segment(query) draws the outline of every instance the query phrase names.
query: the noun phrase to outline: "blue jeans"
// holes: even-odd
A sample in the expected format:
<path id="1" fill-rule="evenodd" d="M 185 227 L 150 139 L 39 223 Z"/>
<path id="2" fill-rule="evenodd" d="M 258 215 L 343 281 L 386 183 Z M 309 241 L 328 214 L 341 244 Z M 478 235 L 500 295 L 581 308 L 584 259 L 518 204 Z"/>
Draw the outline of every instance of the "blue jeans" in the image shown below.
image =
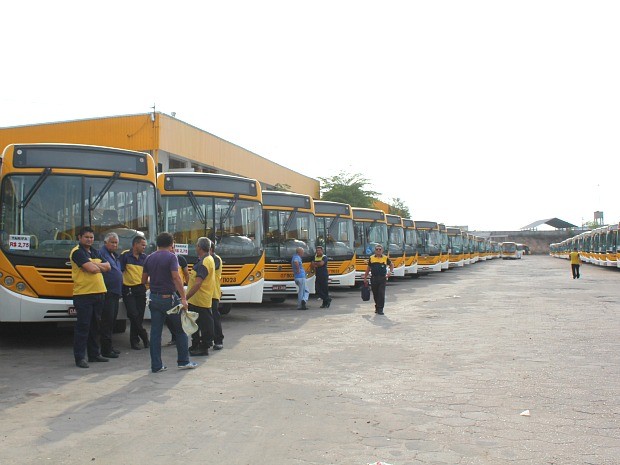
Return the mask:
<path id="1" fill-rule="evenodd" d="M 175 295 L 165 298 L 157 294 L 151 293 L 149 306 L 151 314 L 150 348 L 151 364 L 151 370 L 155 372 L 162 368 L 163 364 L 161 357 L 161 347 L 162 331 L 167 318 L 172 322 L 171 327 L 176 340 L 177 356 L 177 365 L 186 365 L 189 361 L 188 338 L 182 327 L 180 314 L 168 315 L 166 312 L 180 302 L 178 297 Z"/>
<path id="2" fill-rule="evenodd" d="M 307 302 L 309 297 L 309 291 L 306 286 L 306 277 L 300 278 L 294 278 L 295 282 L 298 287 L 298 291 L 297 308 L 301 308 L 301 302 L 303 301 Z"/>

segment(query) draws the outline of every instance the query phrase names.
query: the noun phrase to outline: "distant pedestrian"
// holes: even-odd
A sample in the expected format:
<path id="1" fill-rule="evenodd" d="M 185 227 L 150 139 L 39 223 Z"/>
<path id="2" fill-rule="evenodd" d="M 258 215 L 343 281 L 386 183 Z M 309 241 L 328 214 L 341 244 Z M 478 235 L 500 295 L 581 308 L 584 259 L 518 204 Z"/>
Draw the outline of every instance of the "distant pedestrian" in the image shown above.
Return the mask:
<path id="1" fill-rule="evenodd" d="M 383 247 L 380 245 L 376 245 L 374 254 L 370 256 L 363 280 L 364 285 L 366 287 L 369 273 L 371 276 L 371 288 L 375 305 L 375 313 L 383 316 L 384 312 L 386 282 L 393 272 L 393 265 L 391 261 L 387 256 L 383 254 Z"/>
<path id="2" fill-rule="evenodd" d="M 329 276 L 327 264 L 328 262 L 328 257 L 324 254 L 322 245 L 316 245 L 316 254 L 312 263 L 312 268 L 314 269 L 316 278 L 315 287 L 316 295 L 323 300 L 320 308 L 329 308 L 332 300 L 329 294 L 329 290 L 328 286 L 329 280 Z"/>
<path id="3" fill-rule="evenodd" d="M 297 310 L 307 310 L 307 302 L 309 297 L 309 293 L 306 282 L 306 273 L 303 264 L 304 249 L 302 247 L 298 247 L 291 261 L 292 268 L 295 282 L 298 288 Z"/>
<path id="4" fill-rule="evenodd" d="M 100 250 L 101 257 L 110 264 L 111 270 L 102 274 L 107 290 L 101 317 L 100 332 L 101 355 L 107 358 L 119 358 L 120 351 L 113 348 L 112 341 L 112 336 L 119 308 L 119 303 L 122 293 L 123 274 L 122 274 L 120 261 L 117 252 L 119 241 L 119 237 L 115 232 L 110 232 L 105 235 L 104 241 L 104 245 Z"/>
<path id="5" fill-rule="evenodd" d="M 70 255 L 71 271 L 73 283 L 73 301 L 77 316 L 74 334 L 74 355 L 76 366 L 82 368 L 90 368 L 85 358 L 88 356 L 88 362 L 107 362 L 108 358 L 102 357 L 98 343 L 99 333 L 99 326 L 106 292 L 106 288 L 102 274 L 110 270 L 110 264 L 103 259 L 98 251 L 92 247 L 94 240 L 94 230 L 89 227 L 82 227 L 78 233 L 79 244 L 71 250 Z"/>
<path id="6" fill-rule="evenodd" d="M 580 268 L 581 262 L 580 255 L 577 248 L 574 248 L 572 252 L 570 252 L 569 256 L 570 260 L 571 268 L 573 279 L 577 279 L 580 278 Z"/>
<path id="7" fill-rule="evenodd" d="M 179 265 L 178 259 L 174 253 L 174 240 L 172 234 L 164 232 L 158 235 L 156 239 L 157 250 L 148 256 L 144 264 L 142 280 L 142 284 L 150 283 L 151 338 L 150 345 L 151 369 L 153 373 L 159 373 L 164 371 L 168 368 L 163 364 L 161 357 L 161 343 L 163 327 L 167 318 L 172 319 L 177 351 L 177 365 L 179 369 L 189 369 L 196 368 L 197 364 L 189 360 L 188 341 L 187 335 L 182 328 L 181 313 L 187 311 L 188 305 L 182 281 L 178 271 Z M 167 311 L 180 303 L 182 306 L 182 312 L 168 316 Z"/>

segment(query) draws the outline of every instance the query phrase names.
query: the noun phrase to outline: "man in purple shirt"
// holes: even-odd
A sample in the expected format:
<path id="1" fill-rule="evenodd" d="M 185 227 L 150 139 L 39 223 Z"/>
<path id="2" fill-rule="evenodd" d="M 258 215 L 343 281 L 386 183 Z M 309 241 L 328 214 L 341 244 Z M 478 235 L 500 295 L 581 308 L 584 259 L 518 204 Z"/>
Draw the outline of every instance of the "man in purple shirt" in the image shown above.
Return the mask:
<path id="1" fill-rule="evenodd" d="M 150 352 L 151 360 L 151 369 L 153 373 L 160 373 L 167 369 L 161 359 L 161 344 L 162 330 L 167 317 L 171 320 L 176 341 L 177 353 L 177 365 L 179 369 L 194 369 L 198 364 L 189 360 L 188 341 L 187 334 L 183 331 L 181 321 L 181 313 L 168 315 L 167 311 L 180 303 L 183 307 L 183 311 L 187 311 L 188 305 L 182 281 L 178 271 L 178 259 L 173 252 L 174 246 L 173 236 L 169 233 L 163 232 L 156 237 L 157 250 L 148 256 L 144 264 L 142 279 L 142 284 L 150 283 L 150 301 L 149 306 L 151 314 Z"/>

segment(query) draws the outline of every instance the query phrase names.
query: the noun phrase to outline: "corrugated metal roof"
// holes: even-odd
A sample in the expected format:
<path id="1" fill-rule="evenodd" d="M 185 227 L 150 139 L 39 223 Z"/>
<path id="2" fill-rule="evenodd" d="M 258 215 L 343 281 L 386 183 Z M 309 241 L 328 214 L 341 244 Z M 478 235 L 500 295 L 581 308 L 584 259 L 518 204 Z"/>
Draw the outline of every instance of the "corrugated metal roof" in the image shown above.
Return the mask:
<path id="1" fill-rule="evenodd" d="M 519 229 L 524 230 L 531 230 L 536 228 L 541 225 L 546 224 L 557 229 L 577 228 L 577 226 L 567 222 L 558 218 L 550 218 L 536 221 Z"/>

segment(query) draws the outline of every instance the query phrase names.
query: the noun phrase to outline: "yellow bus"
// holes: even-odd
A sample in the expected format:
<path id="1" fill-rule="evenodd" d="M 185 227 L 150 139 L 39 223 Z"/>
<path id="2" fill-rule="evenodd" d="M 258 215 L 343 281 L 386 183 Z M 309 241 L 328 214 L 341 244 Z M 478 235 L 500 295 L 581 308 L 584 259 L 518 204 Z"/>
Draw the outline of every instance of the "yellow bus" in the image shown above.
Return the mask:
<path id="1" fill-rule="evenodd" d="M 295 283 L 291 264 L 291 260 L 298 247 L 303 247 L 304 253 L 303 262 L 307 277 L 307 287 L 311 295 L 315 292 L 315 276 L 310 263 L 314 259 L 316 240 L 316 225 L 314 205 L 313 199 L 309 195 L 279 191 L 263 191 L 263 214 L 265 257 L 265 276 L 263 292 L 263 299 L 268 298 L 274 302 L 283 302 L 287 295 L 297 295 L 297 287 Z"/>
<path id="2" fill-rule="evenodd" d="M 449 268 L 463 267 L 465 263 L 464 247 L 463 238 L 463 234 L 460 228 L 447 227 L 449 263 Z"/>
<path id="3" fill-rule="evenodd" d="M 418 250 L 418 274 L 427 274 L 430 272 L 439 272 L 442 270 L 441 243 L 441 236 L 439 226 L 437 222 L 427 221 L 419 221 L 417 220 L 413 222 L 422 247 Z"/>
<path id="4" fill-rule="evenodd" d="M 216 242 L 215 251 L 222 259 L 222 266 L 220 312 L 226 314 L 234 303 L 258 303 L 262 302 L 265 261 L 263 248 L 262 195 L 260 184 L 256 180 L 242 177 L 208 173 L 178 172 L 170 172 L 158 174 L 157 184 L 161 198 L 161 221 L 162 229 L 173 234 L 175 241 L 175 252 L 187 257 L 190 268 L 197 260 L 195 246 L 197 239 L 204 236 Z"/>
<path id="5" fill-rule="evenodd" d="M 58 144 L 12 144 L 4 149 L 0 170 L 1 189 L 0 236 L 0 322 L 67 322 L 76 320 L 72 297 L 73 288 L 69 253 L 77 243 L 77 233 L 82 226 L 90 226 L 95 232 L 94 248 L 102 248 L 105 234 L 115 232 L 119 237 L 119 249 L 130 248 L 135 235 L 145 236 L 148 246 L 147 252 L 154 250 L 157 231 L 157 206 L 155 165 L 151 155 L 143 153 L 97 146 Z M 122 330 L 126 322 L 122 314 L 118 322 Z"/>
<path id="6" fill-rule="evenodd" d="M 418 237 L 413 220 L 403 218 L 403 224 L 405 240 L 405 276 L 413 276 L 417 275 L 418 259 Z"/>
<path id="7" fill-rule="evenodd" d="M 447 233 L 447 229 L 445 225 L 439 222 L 440 239 L 441 259 L 441 271 L 445 271 L 445 270 L 449 269 L 450 260 L 449 259 L 449 239 Z"/>
<path id="8" fill-rule="evenodd" d="M 517 259 L 521 258 L 515 242 L 501 242 L 500 245 L 500 255 L 502 259 Z"/>
<path id="9" fill-rule="evenodd" d="M 374 249 L 376 245 L 382 245 L 385 254 L 388 252 L 388 229 L 384 211 L 374 209 L 353 207 L 354 235 L 354 241 L 356 256 L 356 264 L 355 279 L 357 284 L 362 283 L 370 255 L 374 254 Z"/>
<path id="10" fill-rule="evenodd" d="M 394 267 L 393 277 L 405 277 L 405 247 L 404 230 L 401 216 L 390 214 L 385 215 L 388 228 L 388 239 L 389 243 L 388 248 L 388 255 Z"/>
<path id="11" fill-rule="evenodd" d="M 327 201 L 315 200 L 314 204 L 317 229 L 317 245 L 322 245 L 328 258 L 329 286 L 338 287 L 352 287 L 355 283 L 355 258 L 352 209 L 349 204 Z"/>

